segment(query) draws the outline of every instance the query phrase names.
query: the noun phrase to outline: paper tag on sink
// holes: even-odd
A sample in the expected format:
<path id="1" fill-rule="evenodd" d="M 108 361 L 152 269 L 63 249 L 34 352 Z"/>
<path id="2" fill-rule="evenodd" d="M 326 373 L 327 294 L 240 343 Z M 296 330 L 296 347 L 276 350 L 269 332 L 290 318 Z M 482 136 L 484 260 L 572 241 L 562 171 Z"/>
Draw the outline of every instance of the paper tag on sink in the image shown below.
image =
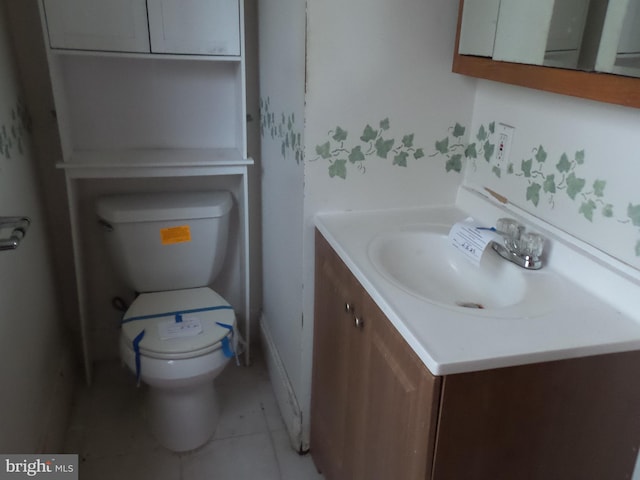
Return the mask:
<path id="1" fill-rule="evenodd" d="M 448 237 L 453 247 L 463 254 L 476 265 L 479 265 L 483 252 L 492 241 L 500 241 L 500 236 L 490 229 L 488 229 L 477 223 L 473 219 L 469 218 L 464 221 L 454 224 L 451 229 Z"/>

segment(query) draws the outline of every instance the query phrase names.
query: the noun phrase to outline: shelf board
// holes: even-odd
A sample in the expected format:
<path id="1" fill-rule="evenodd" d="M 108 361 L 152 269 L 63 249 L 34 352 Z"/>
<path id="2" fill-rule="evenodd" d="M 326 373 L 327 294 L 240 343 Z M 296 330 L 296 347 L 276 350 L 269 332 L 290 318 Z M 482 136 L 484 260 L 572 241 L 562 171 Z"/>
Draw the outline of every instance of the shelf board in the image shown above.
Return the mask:
<path id="1" fill-rule="evenodd" d="M 215 56 L 211 55 L 191 54 L 169 54 L 145 52 L 134 52 L 104 51 L 84 50 L 70 49 L 50 48 L 51 54 L 57 56 L 80 56 L 103 57 L 110 57 L 129 58 L 157 60 L 195 60 L 215 62 L 242 62 L 242 56 L 230 55 L 225 56 L 221 55 Z"/>
<path id="2" fill-rule="evenodd" d="M 69 161 L 59 163 L 58 167 L 63 169 L 72 168 L 95 168 L 116 167 L 120 168 L 159 167 L 215 166 L 251 165 L 254 161 L 242 157 L 239 150 L 230 148 L 226 149 L 152 149 L 142 148 L 140 149 L 89 150 L 78 150 L 74 151 Z"/>
<path id="3" fill-rule="evenodd" d="M 215 174 L 216 170 L 232 171 L 236 167 L 246 167 L 254 164 L 252 158 L 243 158 L 238 149 L 124 149 L 120 150 L 75 150 L 68 161 L 57 163 L 56 167 L 64 170 L 72 177 L 103 177 L 126 176 L 139 172 L 145 172 L 149 176 L 163 175 L 163 173 L 174 175 L 201 175 Z"/>

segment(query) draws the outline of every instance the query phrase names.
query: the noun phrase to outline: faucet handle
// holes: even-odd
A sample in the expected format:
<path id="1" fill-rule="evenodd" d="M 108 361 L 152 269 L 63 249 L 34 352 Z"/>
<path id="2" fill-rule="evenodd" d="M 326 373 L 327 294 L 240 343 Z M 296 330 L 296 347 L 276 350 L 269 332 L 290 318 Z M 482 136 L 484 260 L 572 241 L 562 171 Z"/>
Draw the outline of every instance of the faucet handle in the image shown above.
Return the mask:
<path id="1" fill-rule="evenodd" d="M 501 218 L 496 221 L 496 232 L 500 234 L 503 238 L 503 244 L 493 242 L 492 248 L 502 257 L 526 269 L 538 269 L 542 267 L 542 261 L 541 256 L 543 251 L 545 240 L 543 236 L 535 233 L 525 232 L 525 227 L 514 219 L 508 218 Z"/>
<path id="2" fill-rule="evenodd" d="M 505 243 L 511 248 L 516 247 L 524 231 L 524 226 L 518 222 L 514 219 L 510 218 L 499 218 L 496 222 L 496 230 L 500 233 L 505 237 Z"/>
<path id="3" fill-rule="evenodd" d="M 535 233 L 531 233 L 527 232 L 522 234 L 519 243 L 519 249 L 522 254 L 532 256 L 530 257 L 539 258 L 542 254 L 545 240 L 543 236 Z"/>

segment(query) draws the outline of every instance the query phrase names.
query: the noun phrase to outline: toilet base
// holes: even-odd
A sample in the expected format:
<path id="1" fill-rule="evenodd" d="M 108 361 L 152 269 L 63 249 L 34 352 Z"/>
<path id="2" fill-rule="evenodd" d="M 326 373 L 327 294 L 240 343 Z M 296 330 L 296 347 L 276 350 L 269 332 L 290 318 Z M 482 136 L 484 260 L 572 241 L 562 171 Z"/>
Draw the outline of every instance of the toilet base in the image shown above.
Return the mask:
<path id="1" fill-rule="evenodd" d="M 205 444 L 214 434 L 219 418 L 219 408 L 213 380 L 193 387 L 186 387 L 175 389 L 167 389 L 155 387 L 151 387 L 148 393 L 149 419 L 152 432 L 162 446 L 175 452 L 182 452 L 195 449 Z"/>

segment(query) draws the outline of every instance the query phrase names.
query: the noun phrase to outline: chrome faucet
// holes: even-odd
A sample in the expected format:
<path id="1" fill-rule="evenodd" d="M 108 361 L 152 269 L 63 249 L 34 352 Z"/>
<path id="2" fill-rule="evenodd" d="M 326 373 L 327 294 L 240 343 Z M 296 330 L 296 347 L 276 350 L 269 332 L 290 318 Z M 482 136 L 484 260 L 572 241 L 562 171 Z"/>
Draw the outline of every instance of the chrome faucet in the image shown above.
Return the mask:
<path id="1" fill-rule="evenodd" d="M 503 239 L 503 243 L 493 242 L 492 247 L 500 256 L 514 263 L 523 268 L 535 270 L 542 268 L 542 263 L 541 256 L 543 251 L 545 239 L 541 235 L 534 233 L 526 232 L 524 226 L 513 219 L 509 218 L 501 218 L 497 220 L 495 230 Z"/>

